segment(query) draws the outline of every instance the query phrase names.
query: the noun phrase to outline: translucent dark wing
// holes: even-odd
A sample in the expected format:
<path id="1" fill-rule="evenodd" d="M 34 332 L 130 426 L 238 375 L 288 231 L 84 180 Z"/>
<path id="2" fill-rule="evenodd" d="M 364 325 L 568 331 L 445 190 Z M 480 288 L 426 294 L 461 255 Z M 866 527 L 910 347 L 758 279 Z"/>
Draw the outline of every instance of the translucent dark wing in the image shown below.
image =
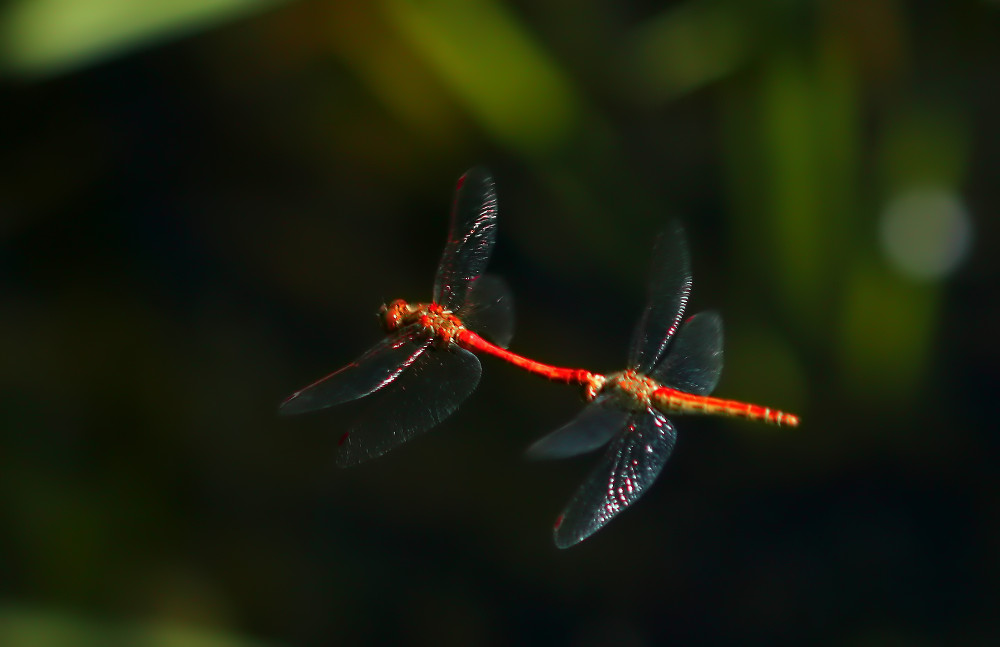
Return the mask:
<path id="1" fill-rule="evenodd" d="M 688 318 L 681 326 L 666 356 L 661 363 L 648 375 L 665 385 L 684 391 L 701 395 L 709 395 L 715 388 L 721 375 L 723 364 L 723 336 L 721 315 L 714 311 L 706 311 Z"/>
<path id="2" fill-rule="evenodd" d="M 482 276 L 472 284 L 467 303 L 458 313 L 465 326 L 503 348 L 507 348 L 512 338 L 514 326 L 513 299 L 506 282 L 496 275 L 487 274 Z"/>
<path id="3" fill-rule="evenodd" d="M 560 516 L 554 531 L 555 544 L 560 548 L 566 548 L 583 540 L 601 528 L 619 513 L 637 500 L 656 478 L 672 452 L 676 439 L 676 431 L 670 422 L 659 412 L 649 409 L 645 412 L 631 414 L 597 467 L 588 477 Z"/>
<path id="4" fill-rule="evenodd" d="M 418 359 L 430 346 L 432 342 L 415 338 L 412 330 L 402 330 L 399 334 L 387 337 L 350 364 L 304 388 L 288 397 L 280 406 L 279 412 L 284 415 L 292 415 L 320 409 L 344 403 L 370 394 L 383 388 L 398 378 L 404 369 Z"/>
<path id="5" fill-rule="evenodd" d="M 458 181 L 452 210 L 447 243 L 440 261 L 434 283 L 433 300 L 450 310 L 457 311 L 464 303 L 471 285 L 485 270 L 496 237 L 497 201 L 494 180 L 484 168 L 473 168 L 464 174 Z"/>
<path id="6" fill-rule="evenodd" d="M 538 440 L 528 448 L 527 455 L 534 459 L 552 459 L 569 457 L 595 450 L 604 445 L 625 426 L 630 415 L 627 411 L 606 405 L 607 396 L 602 395 L 588 405 L 573 420 Z"/>
<path id="7" fill-rule="evenodd" d="M 457 347 L 444 350 L 431 348 L 410 365 L 393 383 L 372 397 L 368 408 L 342 438 L 337 464 L 344 467 L 377 457 L 418 434 L 426 431 L 450 416 L 477 386 L 481 373 L 481 364 L 474 354 Z"/>
<path id="8" fill-rule="evenodd" d="M 673 222 L 658 236 L 653 253 L 647 306 L 633 334 L 628 357 L 628 366 L 648 374 L 663 356 L 666 348 L 681 321 L 690 293 L 692 281 L 689 258 L 683 230 L 678 222 Z"/>

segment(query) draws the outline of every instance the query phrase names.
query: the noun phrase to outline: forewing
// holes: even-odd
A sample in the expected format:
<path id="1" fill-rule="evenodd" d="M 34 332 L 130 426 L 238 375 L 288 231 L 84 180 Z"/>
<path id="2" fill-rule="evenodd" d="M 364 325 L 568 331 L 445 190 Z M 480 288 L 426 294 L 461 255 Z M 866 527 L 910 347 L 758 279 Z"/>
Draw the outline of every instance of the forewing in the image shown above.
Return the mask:
<path id="1" fill-rule="evenodd" d="M 280 405 L 279 412 L 284 415 L 293 415 L 337 405 L 366 396 L 389 385 L 401 375 L 405 368 L 417 360 L 430 346 L 431 340 L 415 340 L 411 331 L 403 330 L 400 334 L 387 337 L 350 364 L 291 395 Z"/>
<path id="2" fill-rule="evenodd" d="M 628 366 L 647 374 L 659 362 L 681 321 L 690 293 L 692 282 L 689 256 L 682 227 L 675 220 L 658 236 L 653 253 L 647 306 L 633 334 L 628 357 Z"/>
<path id="3" fill-rule="evenodd" d="M 458 314 L 466 327 L 483 336 L 498 346 L 507 348 L 513 336 L 514 324 L 513 299 L 507 283 L 496 275 L 488 274 L 482 276 L 473 283 L 466 304 Z"/>
<path id="4" fill-rule="evenodd" d="M 459 179 L 452 209 L 447 243 L 439 264 L 434 284 L 433 299 L 447 309 L 456 311 L 464 304 L 471 285 L 485 270 L 496 237 L 497 201 L 494 180 L 485 169 L 477 167 L 468 171 Z"/>
<path id="5" fill-rule="evenodd" d="M 567 548 L 585 539 L 608 523 L 614 517 L 637 500 L 654 481 L 672 452 L 676 439 L 676 431 L 670 422 L 659 412 L 648 408 L 646 412 L 631 414 L 597 467 L 587 478 L 560 516 L 554 531 L 555 544 L 560 548 Z"/>
<path id="6" fill-rule="evenodd" d="M 607 396 L 602 396 L 586 406 L 573 420 L 535 442 L 527 450 L 528 457 L 534 459 L 558 459 L 577 455 L 595 450 L 606 444 L 614 434 L 624 428 L 630 416 L 629 412 L 606 405 Z"/>
<path id="7" fill-rule="evenodd" d="M 481 376 L 481 364 L 474 354 L 454 346 L 445 350 L 431 348 L 410 365 L 393 383 L 373 397 L 368 408 L 357 421 L 342 437 L 337 463 L 344 467 L 377 457 L 418 434 L 425 432 L 451 415 L 476 387 Z"/>
<path id="8" fill-rule="evenodd" d="M 664 360 L 650 373 L 651 377 L 667 386 L 691 393 L 708 396 L 715 388 L 721 375 L 723 364 L 723 332 L 721 316 L 716 311 L 706 311 L 688 318 L 681 326 Z"/>

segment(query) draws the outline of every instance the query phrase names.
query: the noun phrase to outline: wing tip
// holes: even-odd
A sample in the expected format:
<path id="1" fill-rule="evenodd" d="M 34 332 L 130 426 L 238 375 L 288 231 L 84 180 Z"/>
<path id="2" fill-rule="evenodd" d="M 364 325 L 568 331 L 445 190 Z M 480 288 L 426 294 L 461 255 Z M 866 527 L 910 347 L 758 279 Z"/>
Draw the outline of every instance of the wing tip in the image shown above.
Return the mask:
<path id="1" fill-rule="evenodd" d="M 281 402 L 278 407 L 278 415 L 283 416 L 288 416 L 297 415 L 304 412 L 303 405 L 298 399 L 299 393 L 297 392 L 288 397 Z"/>
<path id="2" fill-rule="evenodd" d="M 353 450 L 349 441 L 351 433 L 350 431 L 343 433 L 338 442 L 338 450 L 336 456 L 335 463 L 337 467 L 342 469 L 351 467 L 376 457 L 376 456 L 365 455 Z"/>
<path id="3" fill-rule="evenodd" d="M 491 172 L 485 166 L 477 165 L 468 169 L 461 175 L 456 183 L 455 192 L 461 191 L 464 186 L 470 181 L 484 185 L 494 185 L 495 181 Z"/>
<path id="4" fill-rule="evenodd" d="M 547 437 L 543 437 L 543 438 L 533 443 L 525 450 L 523 455 L 525 459 L 532 461 L 551 459 L 556 457 L 545 450 L 544 442 Z"/>
<path id="5" fill-rule="evenodd" d="M 564 550 L 572 547 L 580 543 L 592 534 L 593 531 L 583 534 L 576 532 L 569 532 L 565 523 L 565 514 L 560 514 L 557 518 L 553 526 L 553 538 L 555 546 L 559 549 Z"/>
<path id="6" fill-rule="evenodd" d="M 556 435 L 559 429 L 544 436 L 533 443 L 525 450 L 524 454 L 527 459 L 532 461 L 543 460 L 553 460 L 569 458 L 585 453 L 590 450 L 583 450 L 578 447 L 574 447 L 563 438 Z"/>

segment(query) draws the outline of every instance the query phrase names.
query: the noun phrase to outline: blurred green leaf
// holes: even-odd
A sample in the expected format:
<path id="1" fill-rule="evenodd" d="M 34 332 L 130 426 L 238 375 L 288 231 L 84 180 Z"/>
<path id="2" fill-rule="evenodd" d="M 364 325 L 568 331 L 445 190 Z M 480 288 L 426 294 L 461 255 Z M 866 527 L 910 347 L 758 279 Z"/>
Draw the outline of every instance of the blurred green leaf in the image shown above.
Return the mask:
<path id="1" fill-rule="evenodd" d="M 925 376 L 931 348 L 930 342 L 936 329 L 940 292 L 937 284 L 917 283 L 889 270 L 887 266 L 869 261 L 859 261 L 848 279 L 846 298 L 841 325 L 841 347 L 838 356 L 841 360 L 845 377 L 844 381 L 856 397 L 879 399 L 885 397 L 904 398 L 914 392 Z"/>
<path id="2" fill-rule="evenodd" d="M 125 623 L 100 622 L 73 614 L 46 610 L 15 607 L 0 607 L 0 643 L 6 647 L 256 647 L 264 647 L 265 643 L 249 640 L 220 632 L 193 628 L 163 622 Z"/>
<path id="3" fill-rule="evenodd" d="M 755 29 L 738 6 L 728 2 L 700 2 L 690 1 L 672 8 L 643 24 L 634 35 L 630 48 L 628 69 L 633 77 L 636 92 L 647 102 L 656 103 L 697 88 L 720 78 L 744 65 L 752 52 L 756 36 Z"/>
<path id="4" fill-rule="evenodd" d="M 386 0 L 385 9 L 390 20 L 488 132 L 509 148 L 526 153 L 546 151 L 563 142 L 569 133 L 573 132 L 580 118 L 579 100 L 570 83 L 511 13 L 500 4 L 491 0 L 433 0 L 422 2 L 410 0 Z"/>
<path id="5" fill-rule="evenodd" d="M 42 76 L 61 73 L 112 57 L 130 49 L 175 37 L 274 5 L 284 0 L 148 0 L 141 2 L 126 0 L 13 0 L 0 11 L 0 69 L 13 74 L 29 76 Z"/>
<path id="6" fill-rule="evenodd" d="M 917 186 L 930 186 L 948 189 L 958 188 L 963 180 L 968 162 L 970 144 L 967 126 L 955 110 L 943 108 L 932 108 L 907 104 L 904 114 L 894 116 L 883 134 L 881 145 L 880 159 L 883 184 L 888 191 L 896 192 Z"/>

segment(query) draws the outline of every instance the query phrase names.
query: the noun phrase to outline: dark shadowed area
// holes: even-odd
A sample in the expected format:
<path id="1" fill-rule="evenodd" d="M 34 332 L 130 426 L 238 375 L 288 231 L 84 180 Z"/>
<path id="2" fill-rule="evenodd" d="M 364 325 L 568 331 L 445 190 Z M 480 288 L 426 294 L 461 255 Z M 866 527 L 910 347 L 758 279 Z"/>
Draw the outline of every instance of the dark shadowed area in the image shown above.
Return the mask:
<path id="1" fill-rule="evenodd" d="M 7 647 L 122 646 L 559 645 L 997 645 L 1000 526 L 995 408 L 1000 354 L 1000 190 L 1000 4 L 984 0 L 946 3 L 687 0 L 682 2 L 385 0 L 369 3 L 254 1 L 8 0 L 0 9 L 0 645 Z M 643 308 L 652 240 L 673 217 L 687 229 L 695 277 L 689 313 L 716 308 L 725 319 L 726 363 L 716 394 L 796 412 L 803 425 L 787 430 L 737 420 L 677 417 L 678 447 L 652 490 L 605 529 L 569 551 L 554 548 L 551 524 L 599 456 L 547 462 L 526 461 L 524 448 L 580 411 L 581 394 L 485 356 L 477 392 L 445 423 L 382 458 L 343 470 L 335 467 L 337 442 L 364 402 L 299 417 L 277 417 L 277 405 L 292 392 L 351 361 L 383 336 L 374 314 L 388 300 L 429 301 L 456 178 L 477 163 L 491 167 L 497 181 L 500 232 L 490 269 L 511 284 L 517 312 L 512 350 L 545 363 L 609 372 L 624 368 L 630 334 Z"/>

